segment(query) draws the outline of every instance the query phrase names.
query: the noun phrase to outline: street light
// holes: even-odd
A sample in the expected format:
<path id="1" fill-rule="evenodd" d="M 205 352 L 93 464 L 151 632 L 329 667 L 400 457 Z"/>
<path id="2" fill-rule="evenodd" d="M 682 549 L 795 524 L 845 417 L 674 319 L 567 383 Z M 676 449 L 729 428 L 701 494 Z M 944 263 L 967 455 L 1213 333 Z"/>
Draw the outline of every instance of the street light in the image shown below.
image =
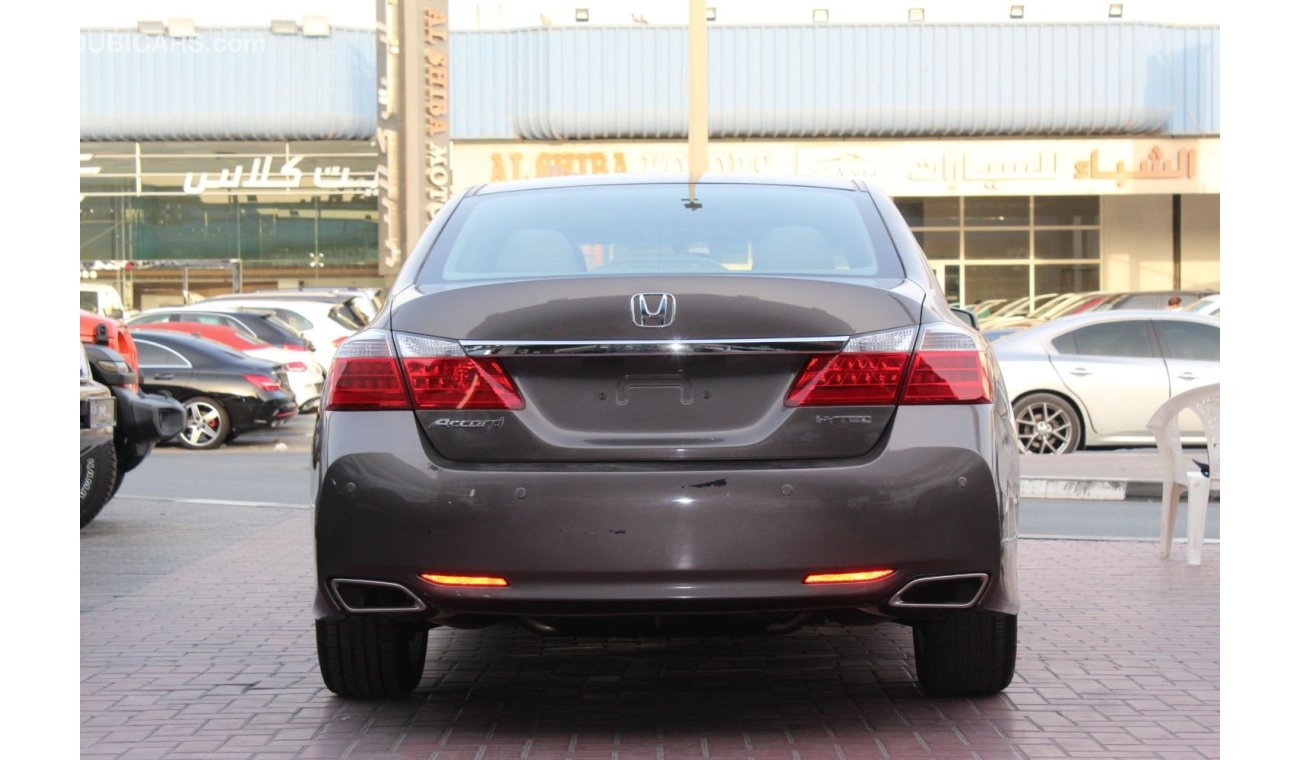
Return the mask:
<path id="1" fill-rule="evenodd" d="M 311 260 L 308 267 L 315 270 L 315 279 L 319 279 L 320 270 L 324 268 L 324 258 L 325 254 L 322 252 L 313 252 L 308 254 Z"/>

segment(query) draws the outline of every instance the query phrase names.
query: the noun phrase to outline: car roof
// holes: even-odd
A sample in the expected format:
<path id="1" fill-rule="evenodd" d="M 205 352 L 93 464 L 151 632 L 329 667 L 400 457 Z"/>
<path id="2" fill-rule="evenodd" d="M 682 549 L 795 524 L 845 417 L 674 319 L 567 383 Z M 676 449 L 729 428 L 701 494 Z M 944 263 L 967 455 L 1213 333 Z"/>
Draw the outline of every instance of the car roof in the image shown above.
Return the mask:
<path id="1" fill-rule="evenodd" d="M 522 180 L 500 181 L 470 189 L 469 194 L 490 194 L 528 190 L 596 186 L 654 185 L 670 184 L 679 185 L 689 184 L 689 176 L 684 173 L 634 173 L 572 175 Z M 789 186 L 849 190 L 877 190 L 868 183 L 835 177 L 785 174 L 766 174 L 760 175 L 742 174 L 704 173 L 695 184 L 737 184 L 775 186 Z"/>
<path id="2" fill-rule="evenodd" d="M 993 344 L 995 348 L 1001 346 L 1012 346 L 1022 343 L 1035 343 L 1082 326 L 1118 321 L 1126 321 L 1145 318 L 1154 320 L 1192 322 L 1220 327 L 1221 323 L 1218 319 L 1188 312 L 1163 309 L 1130 309 L 1120 310 L 1097 311 L 1059 317 L 1036 325 L 1024 328 L 998 338 Z"/>
<path id="3" fill-rule="evenodd" d="M 152 342 L 183 353 L 187 350 L 224 363 L 273 364 L 244 354 L 237 350 L 216 341 L 177 331 L 157 330 L 145 330 L 143 335 L 137 333 L 136 341 Z"/>
<path id="4" fill-rule="evenodd" d="M 242 314 L 255 314 L 259 316 L 272 316 L 271 312 L 267 311 L 262 315 L 255 312 L 239 310 L 234 304 L 223 306 L 218 303 L 206 308 L 201 303 L 197 304 L 163 307 L 143 311 L 131 318 L 134 319 L 143 316 L 159 314 L 191 315 L 207 312 L 229 316 L 238 316 Z"/>
<path id="5" fill-rule="evenodd" d="M 329 303 L 346 303 L 354 299 L 366 297 L 363 293 L 357 291 L 349 292 L 326 291 L 312 292 L 291 291 L 285 292 L 275 291 L 232 294 L 224 294 L 207 298 L 196 305 L 211 302 L 258 300 Z"/>
<path id="6" fill-rule="evenodd" d="M 160 331 L 192 335 L 196 334 L 201 337 L 216 336 L 222 336 L 228 339 L 237 339 L 250 344 L 250 348 L 259 347 L 258 342 L 265 346 L 265 341 L 255 335 L 251 340 L 245 337 L 244 333 L 232 326 L 197 322 L 151 322 L 136 324 L 132 329 L 137 333 L 141 331 L 148 332 Z"/>

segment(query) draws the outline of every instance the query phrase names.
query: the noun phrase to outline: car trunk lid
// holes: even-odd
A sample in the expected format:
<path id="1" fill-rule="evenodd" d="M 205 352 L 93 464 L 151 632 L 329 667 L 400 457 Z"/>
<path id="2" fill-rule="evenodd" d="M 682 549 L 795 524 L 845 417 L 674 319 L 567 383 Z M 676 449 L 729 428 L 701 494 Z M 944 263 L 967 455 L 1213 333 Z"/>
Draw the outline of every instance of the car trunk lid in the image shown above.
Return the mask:
<path id="1" fill-rule="evenodd" d="M 894 410 L 894 398 L 874 404 L 790 406 L 786 399 L 813 357 L 837 355 L 850 336 L 917 325 L 923 291 L 906 280 L 827 279 L 753 276 L 679 275 L 671 277 L 583 277 L 413 288 L 396 299 L 391 324 L 396 335 L 432 336 L 455 342 L 481 366 L 493 365 L 514 385 L 522 401 L 521 409 L 419 409 L 415 415 L 435 449 L 449 460 L 475 463 L 817 459 L 859 456 L 869 452 L 884 433 Z"/>

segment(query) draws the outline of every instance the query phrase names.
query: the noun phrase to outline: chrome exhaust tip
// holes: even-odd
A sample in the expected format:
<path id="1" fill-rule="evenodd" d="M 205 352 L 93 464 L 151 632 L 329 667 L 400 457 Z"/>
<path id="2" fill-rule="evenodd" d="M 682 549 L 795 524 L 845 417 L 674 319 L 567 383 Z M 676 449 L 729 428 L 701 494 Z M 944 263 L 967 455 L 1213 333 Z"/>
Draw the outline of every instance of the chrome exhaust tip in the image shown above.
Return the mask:
<path id="1" fill-rule="evenodd" d="M 330 581 L 330 586 L 336 600 L 345 611 L 355 613 L 415 612 L 426 610 L 426 606 L 420 598 L 402 584 L 371 580 L 339 578 Z"/>
<path id="2" fill-rule="evenodd" d="M 985 573 L 962 574 L 924 577 L 912 580 L 890 598 L 890 606 L 902 608 L 952 609 L 971 608 L 980 598 L 988 584 L 989 576 Z"/>

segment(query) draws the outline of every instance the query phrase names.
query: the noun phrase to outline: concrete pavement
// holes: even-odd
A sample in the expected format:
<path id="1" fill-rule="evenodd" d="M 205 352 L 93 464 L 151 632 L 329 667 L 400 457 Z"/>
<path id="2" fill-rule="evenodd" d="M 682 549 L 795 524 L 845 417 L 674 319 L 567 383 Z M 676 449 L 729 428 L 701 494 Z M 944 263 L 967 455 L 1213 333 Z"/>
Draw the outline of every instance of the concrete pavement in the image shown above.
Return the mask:
<path id="1" fill-rule="evenodd" d="M 1115 450 L 1084 450 L 1065 455 L 1037 455 L 1025 454 L 1020 456 L 1021 496 L 1029 498 L 1119 500 L 1128 498 L 1159 499 L 1161 495 L 1161 467 L 1157 448 L 1152 447 Z M 1192 460 L 1207 461 L 1206 450 L 1185 449 L 1185 468 L 1190 471 L 1196 469 Z M 1211 498 L 1219 497 L 1216 491 Z"/>
<path id="2" fill-rule="evenodd" d="M 1016 678 L 1001 695 L 975 699 L 926 699 L 916 690 L 910 631 L 893 623 L 867 628 L 815 627 L 776 637 L 583 638 L 543 637 L 511 627 L 433 631 L 423 681 L 410 698 L 368 702 L 338 699 L 323 688 L 316 665 L 310 606 L 313 586 L 310 514 L 303 510 L 184 504 L 120 498 L 82 533 L 81 742 L 83 758 L 282 758 L 424 758 L 430 760 L 842 760 L 862 758 L 1215 758 L 1219 751 L 1219 545 L 1207 545 L 1202 567 L 1185 565 L 1183 544 L 1164 562 L 1151 542 L 1021 540 L 1019 558 L 1023 601 Z M 165 561 L 143 561 L 150 550 L 166 552 Z"/>

